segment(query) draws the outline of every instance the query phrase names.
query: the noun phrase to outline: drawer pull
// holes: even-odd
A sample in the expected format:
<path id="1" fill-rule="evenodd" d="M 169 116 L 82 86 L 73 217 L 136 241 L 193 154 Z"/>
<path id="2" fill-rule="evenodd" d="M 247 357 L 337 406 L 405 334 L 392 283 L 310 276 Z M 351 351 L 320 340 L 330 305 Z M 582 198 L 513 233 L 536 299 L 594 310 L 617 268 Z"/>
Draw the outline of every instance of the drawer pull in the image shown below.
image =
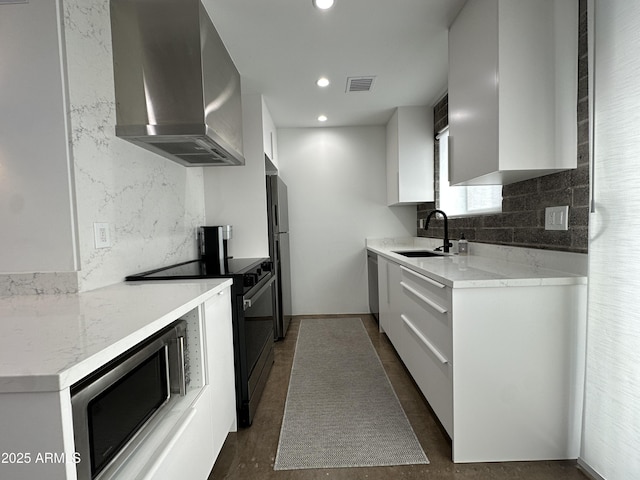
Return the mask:
<path id="1" fill-rule="evenodd" d="M 404 314 L 400 314 L 403 321 L 422 342 L 442 364 L 448 364 L 449 362 L 446 357 L 439 352 L 432 344 L 412 323 Z"/>
<path id="2" fill-rule="evenodd" d="M 404 282 L 401 281 L 400 283 L 402 287 L 406 289 L 425 303 L 440 313 L 443 314 L 447 313 L 447 309 L 444 308 L 425 296 L 421 293 Z"/>
<path id="3" fill-rule="evenodd" d="M 403 266 L 399 266 L 403 272 L 411 273 L 410 274 L 435 286 L 438 288 L 443 288 L 446 286 L 428 277 L 419 274 Z"/>

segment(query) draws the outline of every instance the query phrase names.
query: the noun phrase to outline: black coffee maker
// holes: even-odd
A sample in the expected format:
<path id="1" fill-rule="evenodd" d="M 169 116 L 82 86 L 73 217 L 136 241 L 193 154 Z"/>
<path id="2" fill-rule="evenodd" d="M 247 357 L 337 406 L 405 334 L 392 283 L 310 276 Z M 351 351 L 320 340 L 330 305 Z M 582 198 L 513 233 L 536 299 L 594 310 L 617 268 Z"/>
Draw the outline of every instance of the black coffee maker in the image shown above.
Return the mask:
<path id="1" fill-rule="evenodd" d="M 220 275 L 229 273 L 229 267 L 228 260 L 231 258 L 228 254 L 228 240 L 232 238 L 232 225 L 224 225 L 222 226 L 201 226 L 198 230 L 198 238 L 199 254 L 205 273 L 210 274 Z"/>

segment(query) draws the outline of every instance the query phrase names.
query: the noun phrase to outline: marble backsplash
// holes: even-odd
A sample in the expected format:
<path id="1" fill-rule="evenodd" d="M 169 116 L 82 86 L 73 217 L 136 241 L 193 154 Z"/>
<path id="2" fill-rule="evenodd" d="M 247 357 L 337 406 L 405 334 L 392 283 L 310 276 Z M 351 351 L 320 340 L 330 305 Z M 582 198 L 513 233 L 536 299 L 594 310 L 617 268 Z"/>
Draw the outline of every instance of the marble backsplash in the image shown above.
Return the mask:
<path id="1" fill-rule="evenodd" d="M 128 274 L 193 258 L 196 252 L 195 228 L 204 223 L 204 193 L 202 168 L 186 168 L 115 137 L 116 112 L 112 57 L 109 0 L 66 0 L 64 4 L 64 18 L 73 159 L 74 163 L 78 240 L 81 269 L 78 276 L 79 291 L 87 290 L 121 281 Z M 109 222 L 112 247 L 95 249 L 93 222 Z"/>
<path id="2" fill-rule="evenodd" d="M 77 272 L 61 272 L 57 273 L 30 273 L 4 274 L 0 275 L 0 297 L 6 296 L 19 295 L 61 294 L 74 293 L 78 291 L 78 276 Z"/>

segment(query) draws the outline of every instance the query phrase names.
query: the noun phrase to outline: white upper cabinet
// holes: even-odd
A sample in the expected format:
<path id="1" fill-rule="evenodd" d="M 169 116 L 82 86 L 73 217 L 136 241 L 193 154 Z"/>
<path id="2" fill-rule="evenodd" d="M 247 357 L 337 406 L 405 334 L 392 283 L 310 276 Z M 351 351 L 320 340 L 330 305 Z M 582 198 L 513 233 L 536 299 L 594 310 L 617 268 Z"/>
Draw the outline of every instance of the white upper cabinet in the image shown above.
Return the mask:
<path id="1" fill-rule="evenodd" d="M 451 26 L 449 34 L 449 132 L 450 183 L 459 185 L 507 184 L 577 167 L 577 78 L 578 0 L 469 0 Z"/>
<path id="2" fill-rule="evenodd" d="M 434 153 L 433 108 L 421 106 L 407 106 L 397 108 L 386 127 L 387 147 L 387 205 L 413 204 L 434 201 Z"/>
<path id="3" fill-rule="evenodd" d="M 277 143 L 276 128 L 269 111 L 263 99 L 262 102 L 263 106 L 262 110 L 263 130 L 263 140 L 264 152 L 272 163 L 277 167 L 278 166 L 277 151 Z"/>
<path id="4" fill-rule="evenodd" d="M 0 232 L 0 269 L 1 273 L 70 272 L 79 269 L 79 259 L 77 214 L 74 204 L 73 158 L 70 151 L 72 133 L 71 116 L 68 107 L 68 80 L 62 5 L 60 1 L 10 3 L 0 2 L 0 224 L 2 228 Z M 48 234 L 42 236 L 43 225 Z"/>

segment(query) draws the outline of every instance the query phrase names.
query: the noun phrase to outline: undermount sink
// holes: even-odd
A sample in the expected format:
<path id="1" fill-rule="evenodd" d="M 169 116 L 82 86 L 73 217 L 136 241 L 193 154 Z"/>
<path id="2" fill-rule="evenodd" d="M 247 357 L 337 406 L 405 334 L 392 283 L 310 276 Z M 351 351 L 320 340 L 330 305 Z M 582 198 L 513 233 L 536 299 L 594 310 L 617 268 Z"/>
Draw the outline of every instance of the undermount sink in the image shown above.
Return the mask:
<path id="1" fill-rule="evenodd" d="M 408 257 L 414 258 L 417 257 L 443 257 L 448 254 L 436 252 L 428 250 L 410 250 L 408 251 L 394 251 L 394 253 Z"/>

